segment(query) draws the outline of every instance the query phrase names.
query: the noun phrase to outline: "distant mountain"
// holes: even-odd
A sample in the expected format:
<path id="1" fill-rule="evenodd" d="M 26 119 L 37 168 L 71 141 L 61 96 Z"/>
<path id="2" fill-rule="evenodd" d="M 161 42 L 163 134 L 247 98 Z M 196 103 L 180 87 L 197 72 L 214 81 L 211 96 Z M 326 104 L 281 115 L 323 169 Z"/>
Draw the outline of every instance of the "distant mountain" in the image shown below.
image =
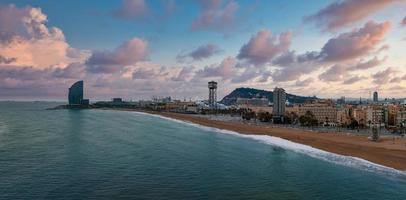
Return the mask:
<path id="1" fill-rule="evenodd" d="M 221 103 L 227 105 L 232 105 L 236 103 L 237 98 L 243 98 L 266 97 L 271 102 L 273 102 L 273 92 L 271 91 L 262 90 L 251 88 L 237 88 L 229 94 L 224 97 L 220 102 Z M 312 100 L 317 99 L 317 97 L 307 97 L 290 94 L 287 94 L 287 98 L 290 103 L 304 103 L 304 102 Z"/>

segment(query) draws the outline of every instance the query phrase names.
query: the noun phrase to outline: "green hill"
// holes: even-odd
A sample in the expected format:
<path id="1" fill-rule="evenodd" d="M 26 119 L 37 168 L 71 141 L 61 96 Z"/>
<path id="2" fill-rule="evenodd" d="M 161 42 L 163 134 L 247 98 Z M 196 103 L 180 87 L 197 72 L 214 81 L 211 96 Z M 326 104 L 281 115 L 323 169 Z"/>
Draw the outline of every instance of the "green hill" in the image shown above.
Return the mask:
<path id="1" fill-rule="evenodd" d="M 236 103 L 237 98 L 247 98 L 262 97 L 266 97 L 271 102 L 273 102 L 273 92 L 271 91 L 262 90 L 251 88 L 237 88 L 229 94 L 224 97 L 220 102 L 221 103 L 227 105 L 232 105 Z M 287 98 L 290 103 L 302 103 L 316 99 L 318 98 L 316 97 L 308 97 L 300 96 L 292 94 L 287 94 Z"/>

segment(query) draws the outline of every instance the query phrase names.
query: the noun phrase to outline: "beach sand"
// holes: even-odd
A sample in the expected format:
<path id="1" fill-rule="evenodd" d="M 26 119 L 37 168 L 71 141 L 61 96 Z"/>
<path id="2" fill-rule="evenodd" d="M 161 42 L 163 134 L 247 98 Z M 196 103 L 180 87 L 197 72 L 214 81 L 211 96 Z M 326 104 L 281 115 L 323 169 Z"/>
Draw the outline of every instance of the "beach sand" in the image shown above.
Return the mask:
<path id="1" fill-rule="evenodd" d="M 346 134 L 342 132 L 338 133 L 322 133 L 299 129 L 291 128 L 286 128 L 272 127 L 271 124 L 267 125 L 256 125 L 239 122 L 214 120 L 194 115 L 176 113 L 160 112 L 147 112 L 179 120 L 186 121 L 205 126 L 234 131 L 243 134 L 268 135 L 282 138 L 294 142 L 311 146 L 315 148 L 342 155 L 356 157 L 364 159 L 374 163 L 380 164 L 389 167 L 404 171 L 406 170 L 406 138 L 382 137 L 379 142 L 370 141 L 367 136 L 356 135 L 352 134 Z M 134 110 L 126 110 L 129 111 L 136 111 Z"/>

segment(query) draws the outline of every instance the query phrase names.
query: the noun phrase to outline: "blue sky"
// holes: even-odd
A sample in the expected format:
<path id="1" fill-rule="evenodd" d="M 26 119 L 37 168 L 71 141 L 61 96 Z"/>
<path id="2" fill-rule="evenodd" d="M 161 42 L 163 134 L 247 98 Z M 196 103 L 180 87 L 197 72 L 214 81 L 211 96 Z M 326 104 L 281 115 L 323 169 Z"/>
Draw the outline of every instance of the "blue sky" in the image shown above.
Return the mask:
<path id="1" fill-rule="evenodd" d="M 12 38 L 19 38 L 26 46 L 13 49 L 5 44 L 0 44 L 0 56 L 14 62 L 4 62 L 1 66 L 5 88 L 0 89 L 0 93 L 7 98 L 26 98 L 16 90 L 43 91 L 50 79 L 55 81 L 50 84 L 63 88 L 78 79 L 85 79 L 91 95 L 97 98 L 106 98 L 110 95 L 119 95 L 133 99 L 146 98 L 152 95 L 184 95 L 195 98 L 204 98 L 206 93 L 204 84 L 208 80 L 221 81 L 224 86 L 220 92 L 220 96 L 238 87 L 254 87 L 271 90 L 275 86 L 285 87 L 289 91 L 303 95 L 315 95 L 327 97 L 336 97 L 346 93 L 351 96 L 366 95 L 372 90 L 382 90 L 383 95 L 399 97 L 406 88 L 402 78 L 406 62 L 404 58 L 405 28 L 402 21 L 406 14 L 405 1 L 395 0 L 370 2 L 365 0 L 324 0 L 302 1 L 258 0 L 254 1 L 222 0 L 199 1 L 177 0 L 145 1 L 141 0 L 105 1 L 64 1 L 2 0 L 0 4 L 4 26 L 0 30 L 16 33 Z M 51 74 L 73 72 L 81 73 L 77 76 L 59 77 L 38 77 L 38 81 L 34 84 L 21 75 L 13 77 L 9 74 L 19 74 L 25 68 L 39 69 Z M 38 38 L 23 21 L 27 18 L 33 18 L 38 27 L 44 26 L 50 33 L 55 26 L 60 30 L 61 34 Z M 354 51 L 353 55 L 338 55 L 341 47 L 333 41 L 341 41 Z M 172 89 L 173 85 L 195 85 L 195 89 L 181 89 L 181 94 L 172 94 L 180 91 Z M 49 44 L 49 52 L 59 52 L 55 55 L 34 50 L 44 44 Z M 63 93 L 51 90 L 44 95 L 56 98 L 65 98 Z M 288 63 L 277 62 L 285 55 L 290 55 L 293 60 Z M 354 41 L 361 34 L 363 38 L 376 33 L 376 38 L 370 38 L 364 41 Z M 353 66 L 368 62 L 372 65 L 361 69 Z M 133 86 L 142 84 L 151 86 L 146 88 L 140 88 Z M 134 87 L 142 92 L 127 92 Z M 46 20 L 35 18 L 37 16 L 46 16 Z M 190 56 L 194 52 L 202 57 Z M 385 76 L 378 81 L 379 73 Z M 14 29 L 21 26 L 28 30 Z M 33 94 L 29 94 L 30 98 L 38 98 Z M 383 29 L 379 34 L 374 29 Z M 319 56 L 307 57 L 311 53 Z M 32 15 L 33 10 L 40 15 Z M 17 20 L 9 20 L 11 16 Z M 348 73 L 351 68 L 356 70 Z M 129 85 L 125 90 L 123 85 Z M 168 85 L 169 89 L 161 86 Z M 265 44 L 255 43 L 260 41 Z"/>

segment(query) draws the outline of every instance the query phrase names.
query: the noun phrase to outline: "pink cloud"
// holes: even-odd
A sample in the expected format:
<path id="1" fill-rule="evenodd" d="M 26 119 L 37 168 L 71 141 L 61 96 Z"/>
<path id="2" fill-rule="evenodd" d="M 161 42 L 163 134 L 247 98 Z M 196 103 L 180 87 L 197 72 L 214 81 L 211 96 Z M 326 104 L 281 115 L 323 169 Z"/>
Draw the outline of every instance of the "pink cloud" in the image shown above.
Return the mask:
<path id="1" fill-rule="evenodd" d="M 400 0 L 344 0 L 342 1 L 336 1 L 324 8 L 317 12 L 316 14 L 306 17 L 305 20 L 314 22 L 325 30 L 331 31 L 349 25 L 353 23 L 361 20 L 365 18 L 371 14 L 380 10 L 396 2 L 400 2 Z"/>
<path id="2" fill-rule="evenodd" d="M 402 21 L 401 24 L 401 25 L 406 26 L 406 16 L 405 16 Z"/>
<path id="3" fill-rule="evenodd" d="M 207 1 L 201 1 L 202 11 L 198 16 L 192 23 L 191 28 L 192 31 L 205 30 L 209 30 L 221 32 L 226 32 L 233 28 L 235 20 L 235 15 L 239 8 L 239 4 L 233 1 L 228 2 L 223 6 L 221 0 L 211 0 Z"/>
<path id="4" fill-rule="evenodd" d="M 272 64 L 279 66 L 272 75 L 273 81 L 281 81 L 281 82 L 294 80 L 300 78 L 303 74 L 307 74 L 334 64 L 336 65 L 318 76 L 320 79 L 328 81 L 341 81 L 346 73 L 356 70 L 365 70 L 377 66 L 386 59 L 380 60 L 376 57 L 367 61 L 363 61 L 362 58 L 378 51 L 375 51 L 392 25 L 388 22 L 378 23 L 370 21 L 361 28 L 352 30 L 348 32 L 342 33 L 335 37 L 329 39 L 320 51 L 307 52 L 303 54 L 297 54 L 293 51 L 286 51 L 279 56 L 272 60 Z M 354 61 L 357 59 L 361 59 L 361 61 Z"/>
<path id="5" fill-rule="evenodd" d="M 212 77 L 220 77 L 223 79 L 228 79 L 236 75 L 236 71 L 237 69 L 235 68 L 236 64 L 236 59 L 231 57 L 227 57 L 218 65 L 208 66 L 196 72 L 196 76 L 199 78 Z"/>
<path id="6" fill-rule="evenodd" d="M 132 77 L 134 79 L 152 79 L 157 78 L 155 77 L 159 74 L 157 74 L 154 69 L 148 68 L 141 68 L 137 69 L 137 70 L 133 72 Z"/>
<path id="7" fill-rule="evenodd" d="M 220 48 L 217 45 L 209 43 L 209 44 L 204 45 L 200 46 L 194 50 L 190 52 L 185 54 L 181 54 L 177 56 L 177 60 L 182 62 L 183 61 L 187 58 L 189 57 L 193 59 L 195 61 L 200 61 L 200 60 L 208 58 L 216 54 L 217 53 L 221 52 Z"/>
<path id="8" fill-rule="evenodd" d="M 372 68 L 377 66 L 381 64 L 386 60 L 384 59 L 380 60 L 375 56 L 374 58 L 364 62 L 362 61 L 348 68 L 348 70 L 352 70 L 350 71 L 357 70 L 364 70 Z"/>
<path id="9" fill-rule="evenodd" d="M 334 38 L 330 39 L 323 47 L 321 53 L 325 61 L 342 61 L 357 58 L 366 55 L 376 49 L 377 45 L 382 41 L 386 33 L 390 30 L 391 26 L 390 22 L 377 23 L 372 21 L 370 21 L 363 26 L 361 29 L 355 29 L 349 32 L 343 33 Z"/>
<path id="10" fill-rule="evenodd" d="M 192 67 L 185 67 L 181 68 L 181 69 L 175 76 L 171 77 L 171 80 L 174 81 L 186 81 L 190 80 L 195 72 L 194 71 L 194 67 L 190 66 Z"/>
<path id="11" fill-rule="evenodd" d="M 14 5 L 9 5 L 7 6 L 0 6 L 0 55 L 7 58 L 14 58 L 12 62 L 4 63 L 10 66 L 31 66 L 43 69 L 51 66 L 64 67 L 71 63 L 83 61 L 88 56 L 86 51 L 84 51 L 72 48 L 65 40 L 64 34 L 59 28 L 53 27 L 50 28 L 46 26 L 47 16 L 38 8 L 27 7 L 19 8 Z M 77 52 L 74 54 L 70 53 L 72 52 Z"/>
<path id="12" fill-rule="evenodd" d="M 248 43 L 242 46 L 237 57 L 239 59 L 245 59 L 250 63 L 256 65 L 262 65 L 266 63 L 271 61 L 274 57 L 289 49 L 291 42 L 292 36 L 291 32 L 284 32 L 277 36 L 273 36 L 270 30 L 262 30 L 258 32 L 253 36 L 252 36 Z"/>
<path id="13" fill-rule="evenodd" d="M 148 42 L 138 38 L 134 38 L 130 40 L 125 42 L 118 47 L 112 51 L 95 51 L 91 56 L 86 62 L 88 71 L 95 73 L 114 73 L 119 71 L 123 69 L 124 66 L 133 65 L 140 61 L 144 60 L 148 55 Z"/>
<path id="14" fill-rule="evenodd" d="M 149 10 L 148 6 L 145 1 L 145 0 L 123 0 L 120 8 L 113 13 L 118 17 L 126 19 L 132 19 L 136 18 L 145 17 L 147 14 L 148 16 Z"/>
<path id="15" fill-rule="evenodd" d="M 342 65 L 334 65 L 327 70 L 321 74 L 319 75 L 319 79 L 325 81 L 340 81 L 344 79 L 346 74 L 348 73 L 346 67 Z"/>
<path id="16" fill-rule="evenodd" d="M 343 81 L 343 84 L 348 85 L 350 85 L 365 79 L 367 79 L 367 77 L 361 76 L 352 76 Z"/>
<path id="17" fill-rule="evenodd" d="M 373 81 L 375 84 L 380 85 L 388 83 L 393 77 L 393 76 L 397 71 L 390 67 L 382 71 L 380 71 L 372 75 Z"/>
<path id="18" fill-rule="evenodd" d="M 313 82 L 314 82 L 314 79 L 310 77 L 311 78 L 309 78 L 302 80 L 298 80 L 295 82 L 295 86 L 303 87 L 307 87 L 308 86 Z"/>

